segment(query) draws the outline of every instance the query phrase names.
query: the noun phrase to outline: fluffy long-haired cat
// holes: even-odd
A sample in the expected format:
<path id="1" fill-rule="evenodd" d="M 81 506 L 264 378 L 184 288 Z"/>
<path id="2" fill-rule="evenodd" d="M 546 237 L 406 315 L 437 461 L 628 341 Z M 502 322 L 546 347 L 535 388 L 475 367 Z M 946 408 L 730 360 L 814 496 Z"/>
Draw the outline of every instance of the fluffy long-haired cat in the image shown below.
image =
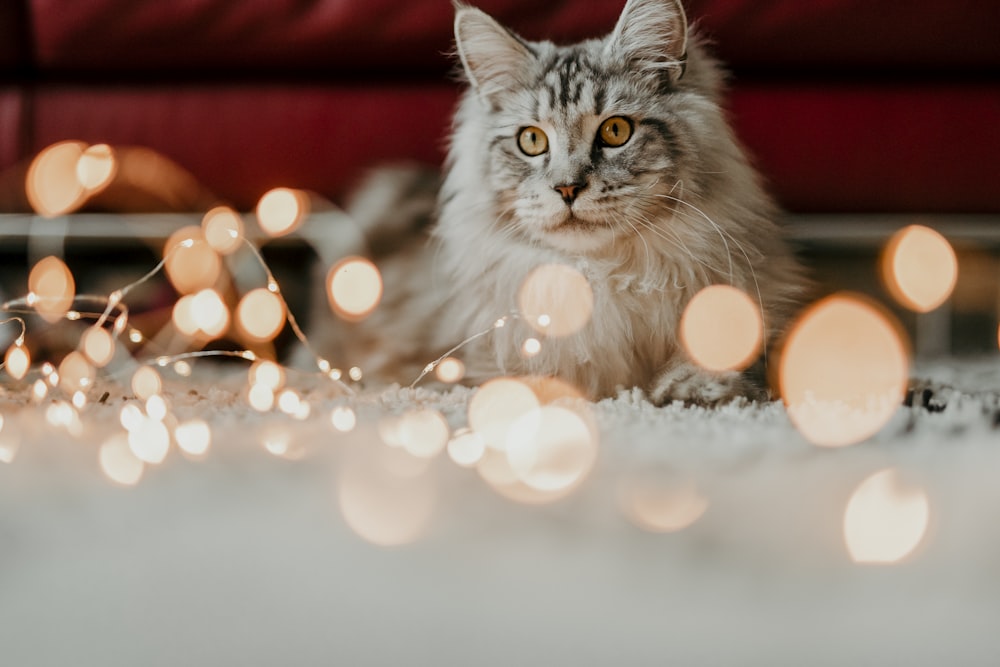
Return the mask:
<path id="1" fill-rule="evenodd" d="M 523 40 L 477 8 L 456 4 L 455 39 L 467 87 L 454 119 L 450 150 L 428 241 L 399 248 L 381 258 L 386 297 L 375 316 L 357 326 L 330 325 L 329 351 L 350 364 L 364 358 L 369 373 L 408 382 L 421 367 L 460 341 L 491 328 L 498 317 L 518 311 L 517 293 L 529 272 L 542 264 L 566 264 L 585 276 L 593 293 L 593 314 L 580 331 L 564 337 L 542 337 L 537 355 L 524 355 L 522 341 L 538 334 L 517 316 L 458 351 L 472 382 L 503 374 L 552 375 L 569 381 L 593 398 L 611 395 L 620 387 L 642 387 L 657 404 L 677 399 L 711 405 L 745 393 L 750 388 L 740 373 L 710 373 L 690 363 L 677 338 L 683 307 L 704 287 L 718 283 L 737 286 L 760 303 L 768 341 L 782 329 L 801 291 L 802 275 L 775 222 L 776 210 L 728 125 L 720 100 L 724 75 L 688 25 L 682 6 L 675 0 L 628 0 L 615 28 L 607 36 L 567 46 Z M 407 176 L 385 172 L 358 199 L 352 213 L 379 238 L 396 229 Z"/>

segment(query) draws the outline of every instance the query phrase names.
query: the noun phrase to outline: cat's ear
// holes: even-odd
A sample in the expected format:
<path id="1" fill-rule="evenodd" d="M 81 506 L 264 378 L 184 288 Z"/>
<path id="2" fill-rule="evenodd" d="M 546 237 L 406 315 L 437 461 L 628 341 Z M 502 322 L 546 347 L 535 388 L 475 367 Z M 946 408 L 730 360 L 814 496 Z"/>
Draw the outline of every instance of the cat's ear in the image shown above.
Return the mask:
<path id="1" fill-rule="evenodd" d="M 685 12 L 679 0 L 628 0 L 615 28 L 608 40 L 605 54 L 612 58 L 616 57 L 643 70 L 666 71 L 675 82 L 683 76 L 686 67 L 688 32 L 688 26 Z"/>
<path id="2" fill-rule="evenodd" d="M 527 45 L 523 41 L 485 13 L 477 9 L 456 3 L 456 11 L 454 27 L 457 49 L 468 80 L 483 95 L 488 97 L 511 88 L 516 84 L 534 56 Z"/>

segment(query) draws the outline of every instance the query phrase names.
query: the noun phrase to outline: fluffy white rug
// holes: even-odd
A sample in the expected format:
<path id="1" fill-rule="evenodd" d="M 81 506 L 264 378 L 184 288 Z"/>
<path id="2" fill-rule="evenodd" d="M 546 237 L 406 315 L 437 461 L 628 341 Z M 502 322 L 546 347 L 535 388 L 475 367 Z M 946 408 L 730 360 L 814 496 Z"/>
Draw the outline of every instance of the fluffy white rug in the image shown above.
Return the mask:
<path id="1" fill-rule="evenodd" d="M 463 425 L 469 389 L 368 392 L 352 401 L 359 423 L 346 435 L 331 427 L 330 412 L 344 401 L 322 385 L 306 388 L 312 414 L 303 421 L 248 409 L 237 376 L 177 378 L 164 392 L 177 420 L 204 419 L 212 430 L 212 446 L 202 462 L 185 459 L 174 444 L 163 464 L 148 467 L 134 488 L 111 483 L 98 466 L 98 447 L 121 428 L 122 389 L 82 411 L 83 431 L 76 436 L 44 420 L 49 404 L 31 405 L 24 390 L 0 389 L 0 451 L 12 462 L 0 465 L 0 659 L 4 665 L 700 665 L 995 664 L 1000 651 L 1000 535 L 994 525 L 1000 509 L 1000 432 L 996 428 L 1000 366 L 993 361 L 922 369 L 936 380 L 929 406 L 901 407 L 885 429 L 870 442 L 839 450 L 808 445 L 791 427 L 780 404 L 729 406 L 716 411 L 670 406 L 659 409 L 629 393 L 591 406 L 600 433 L 598 461 L 585 482 L 566 499 L 532 506 L 502 498 L 476 474 L 441 455 L 426 464 L 382 443 L 377 428 L 383 417 L 417 405 L 441 410 L 453 428 Z M 861 509 L 877 523 L 875 542 L 910 520 L 905 499 L 926 498 L 930 517 L 914 551 L 894 565 L 853 563 L 845 539 L 845 511 L 855 489 L 869 476 L 888 467 L 902 484 L 898 513 L 877 504 Z M 679 512 L 695 523 L 673 533 L 639 529 L 643 516 L 664 528 Z M 395 547 L 376 546 L 360 535 L 374 535 L 407 542 Z"/>

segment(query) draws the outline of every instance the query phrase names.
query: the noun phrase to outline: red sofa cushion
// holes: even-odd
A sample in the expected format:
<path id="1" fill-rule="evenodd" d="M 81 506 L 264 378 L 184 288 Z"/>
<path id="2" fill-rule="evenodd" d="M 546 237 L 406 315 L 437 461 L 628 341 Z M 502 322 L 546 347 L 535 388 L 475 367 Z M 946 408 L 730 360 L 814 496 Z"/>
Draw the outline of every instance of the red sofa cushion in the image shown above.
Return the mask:
<path id="1" fill-rule="evenodd" d="M 0 88 L 0 173 L 3 166 L 12 164 L 20 158 L 25 148 L 22 144 L 22 131 L 24 127 L 24 97 L 18 90 L 12 88 L 8 89 Z"/>
<path id="2" fill-rule="evenodd" d="M 443 71 L 449 63 L 441 54 L 451 47 L 452 7 L 446 0 L 271 0 L 264 2 L 234 2 L 230 0 L 188 0 L 181 2 L 30 0 L 38 59 L 41 68 L 66 71 L 135 72 L 151 77 L 167 73 L 225 70 L 323 72 L 340 78 L 375 71 L 399 75 Z M 982 69 L 1000 66 L 997 30 L 1000 25 L 1000 3 L 980 0 L 912 0 L 906 4 L 853 0 L 687 0 L 688 12 L 717 43 L 721 56 L 737 69 L 751 67 L 770 73 L 821 68 L 857 77 L 859 67 L 898 67 L 915 71 L 973 67 Z M 625 1 L 585 2 L 576 0 L 480 0 L 474 3 L 529 37 L 567 41 L 604 34 L 611 29 Z"/>
<path id="3" fill-rule="evenodd" d="M 0 73 L 15 71 L 24 65 L 29 59 L 28 39 L 29 31 L 26 22 L 26 6 L 19 0 L 4 0 L 0 5 Z"/>
<path id="4" fill-rule="evenodd" d="M 195 86 L 154 89 L 64 87 L 39 93 L 35 103 L 34 149 L 62 139 L 148 145 L 194 172 L 209 188 L 248 209 L 265 190 L 282 184 L 337 195 L 362 174 L 363 169 L 391 159 L 410 158 L 437 164 L 442 157 L 446 131 L 457 92 L 452 85 L 438 84 L 419 86 L 302 87 L 288 86 L 206 88 Z M 738 130 L 785 206 L 801 211 L 850 211 L 977 212 L 1000 211 L 997 165 L 1000 134 L 988 131 L 1000 116 L 1000 88 L 982 85 L 898 86 L 849 85 L 792 87 L 766 84 L 739 87 L 732 97 L 732 114 Z"/>

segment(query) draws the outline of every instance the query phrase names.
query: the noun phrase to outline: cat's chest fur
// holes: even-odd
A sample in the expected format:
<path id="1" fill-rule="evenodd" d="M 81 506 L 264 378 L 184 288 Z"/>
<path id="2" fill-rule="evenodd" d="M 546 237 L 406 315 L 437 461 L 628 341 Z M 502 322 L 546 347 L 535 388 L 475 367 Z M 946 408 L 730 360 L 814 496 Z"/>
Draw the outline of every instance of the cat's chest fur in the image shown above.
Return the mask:
<path id="1" fill-rule="evenodd" d="M 677 331 L 683 305 L 691 296 L 690 276 L 681 276 L 662 258 L 644 256 L 571 257 L 556 251 L 507 239 L 502 233 L 481 233 L 488 226 L 471 224 L 467 218 L 455 224 L 442 240 L 434 268 L 437 283 L 448 288 L 437 330 L 441 343 L 460 340 L 473 332 L 492 330 L 489 335 L 463 351 L 471 376 L 479 378 L 506 373 L 557 376 L 567 380 L 594 398 L 613 394 L 617 387 L 648 386 L 659 371 L 678 356 Z M 530 324 L 519 295 L 533 271 L 552 264 L 568 266 L 585 279 L 590 293 L 555 295 L 569 311 L 591 309 L 580 329 L 567 335 L 546 335 L 546 328 Z M 524 340 L 534 337 L 542 343 L 537 353 L 525 352 Z M 453 205 L 453 211 L 482 209 L 460 198 Z M 507 315 L 504 327 L 493 328 L 497 320 Z M 445 208 L 442 223 L 448 225 L 449 206 Z M 467 231 L 480 230 L 475 236 Z"/>

